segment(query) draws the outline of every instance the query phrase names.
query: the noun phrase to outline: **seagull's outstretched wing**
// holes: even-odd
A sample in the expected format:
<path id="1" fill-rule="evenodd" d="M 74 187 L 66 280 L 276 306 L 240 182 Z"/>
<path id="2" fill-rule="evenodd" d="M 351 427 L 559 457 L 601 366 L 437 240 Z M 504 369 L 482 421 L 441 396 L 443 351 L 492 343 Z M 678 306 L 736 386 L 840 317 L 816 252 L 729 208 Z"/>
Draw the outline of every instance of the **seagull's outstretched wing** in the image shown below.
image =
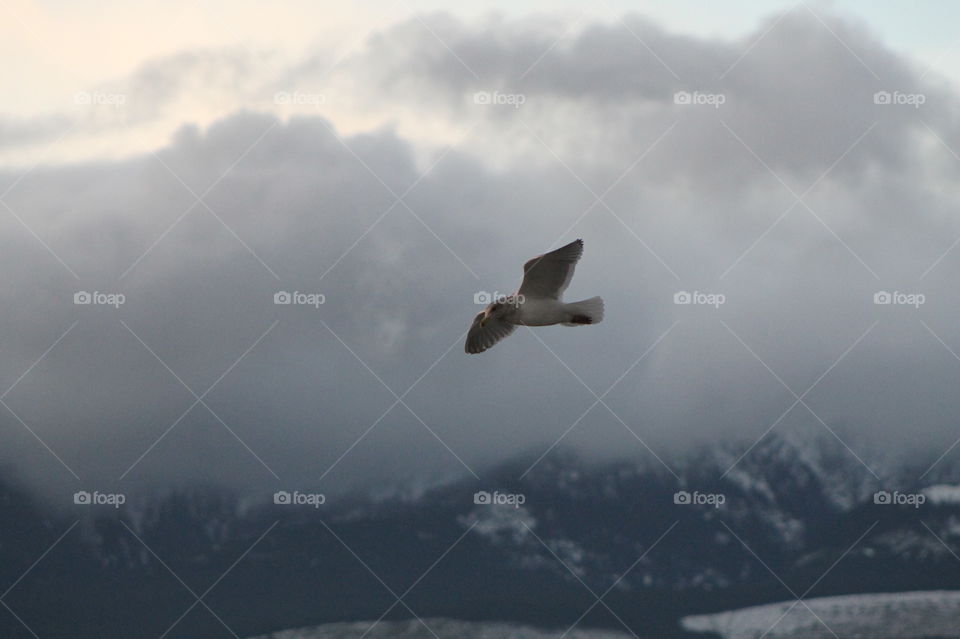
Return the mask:
<path id="1" fill-rule="evenodd" d="M 498 319 L 490 318 L 485 326 L 481 326 L 481 320 L 484 316 L 485 312 L 480 312 L 474 319 L 468 332 L 465 344 L 465 352 L 471 354 L 480 353 L 488 349 L 500 340 L 511 334 L 516 326 Z"/>
<path id="2" fill-rule="evenodd" d="M 527 261 L 524 266 L 524 277 L 518 293 L 528 298 L 547 298 L 560 299 L 563 293 L 570 283 L 576 264 L 583 252 L 583 241 L 579 239 L 565 246 Z"/>

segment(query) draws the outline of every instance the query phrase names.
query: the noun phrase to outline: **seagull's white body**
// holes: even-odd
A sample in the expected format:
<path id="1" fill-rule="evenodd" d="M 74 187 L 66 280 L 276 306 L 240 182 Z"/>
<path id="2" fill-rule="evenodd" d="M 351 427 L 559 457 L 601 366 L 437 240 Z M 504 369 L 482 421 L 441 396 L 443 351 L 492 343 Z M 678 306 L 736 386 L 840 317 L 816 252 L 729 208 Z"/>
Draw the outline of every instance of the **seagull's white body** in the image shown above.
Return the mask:
<path id="1" fill-rule="evenodd" d="M 533 298 L 528 300 L 524 298 L 518 304 L 517 324 L 529 326 L 544 326 L 553 325 L 570 321 L 572 314 L 568 309 L 570 305 L 556 299 L 546 298 Z"/>
<path id="2" fill-rule="evenodd" d="M 602 299 L 598 297 L 571 303 L 562 302 L 562 295 L 572 279 L 575 266 L 583 251 L 583 240 L 577 240 L 565 246 L 530 260 L 524 266 L 524 277 L 521 286 L 514 295 L 495 301 L 475 317 L 467 336 L 465 347 L 466 353 L 481 353 L 511 333 L 517 325 L 530 326 L 544 326 L 560 324 L 574 326 L 599 323 L 603 319 L 604 307 Z"/>

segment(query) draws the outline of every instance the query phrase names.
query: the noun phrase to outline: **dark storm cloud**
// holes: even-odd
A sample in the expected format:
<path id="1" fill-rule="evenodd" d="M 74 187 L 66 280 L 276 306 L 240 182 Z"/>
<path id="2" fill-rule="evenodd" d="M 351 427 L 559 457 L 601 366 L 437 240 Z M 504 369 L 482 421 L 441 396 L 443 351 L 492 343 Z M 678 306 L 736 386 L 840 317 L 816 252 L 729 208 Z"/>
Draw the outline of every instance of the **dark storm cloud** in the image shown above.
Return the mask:
<path id="1" fill-rule="evenodd" d="M 204 481 L 268 487 L 318 481 L 332 488 L 469 472 L 522 450 L 543 451 L 595 402 L 594 396 L 617 384 L 563 441 L 594 453 L 628 455 L 657 464 L 628 426 L 657 452 L 734 437 L 748 444 L 774 423 L 796 397 L 829 371 L 805 399 L 815 414 L 798 405 L 776 428 L 835 429 L 858 453 L 949 446 L 959 404 L 953 391 L 960 364 L 937 339 L 958 350 L 958 296 L 951 286 L 959 255 L 947 251 L 960 232 L 955 214 L 957 161 L 936 139 L 956 140 L 955 93 L 919 82 L 918 71 L 853 24 L 825 17 L 831 30 L 803 11 L 787 16 L 731 69 L 737 59 L 770 25 L 733 44 L 675 36 L 632 16 L 623 25 L 589 25 L 530 67 L 563 31 L 524 20 L 471 26 L 437 15 L 427 19 L 479 79 L 412 21 L 381 34 L 344 67 L 368 92 L 454 123 L 480 120 L 478 134 L 457 147 L 429 152 L 387 129 L 338 140 L 331 123 L 318 117 L 280 122 L 271 116 L 240 112 L 203 131 L 185 125 L 165 149 L 121 162 L 80 164 L 1 176 L 13 214 L 3 218 L 4 363 L 0 386 L 9 388 L 76 320 L 77 324 L 3 399 L 85 483 Z M 568 297 L 605 296 L 608 318 L 598 327 L 521 331 L 482 357 L 466 357 L 459 342 L 474 312 L 475 291 L 512 291 L 525 258 L 579 236 L 587 247 Z M 0 418 L 6 442 L 4 461 L 34 481 L 74 487 L 79 482 L 7 411 Z M 473 92 L 503 89 L 528 97 L 519 109 L 473 104 Z M 73 305 L 76 291 L 123 293 L 121 308 Z M 876 291 L 923 293 L 921 308 L 872 303 Z M 320 308 L 272 303 L 280 290 L 324 294 Z M 725 95 L 721 106 L 674 104 L 677 90 Z M 723 294 L 720 307 L 673 304 L 680 291 Z M 876 91 L 925 95 L 923 106 L 874 104 Z M 378 418 L 414 383 L 415 388 L 378 423 Z M 661 136 L 656 146 L 625 175 L 624 170 Z M 530 134 L 531 128 L 557 153 L 559 160 Z"/>

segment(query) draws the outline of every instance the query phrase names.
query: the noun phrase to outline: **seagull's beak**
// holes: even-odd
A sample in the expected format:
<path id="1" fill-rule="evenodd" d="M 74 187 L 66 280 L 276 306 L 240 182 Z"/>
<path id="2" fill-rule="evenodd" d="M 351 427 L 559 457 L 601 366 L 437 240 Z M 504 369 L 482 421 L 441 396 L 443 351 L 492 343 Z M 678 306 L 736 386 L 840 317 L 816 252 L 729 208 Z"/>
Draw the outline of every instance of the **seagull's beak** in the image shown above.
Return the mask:
<path id="1" fill-rule="evenodd" d="M 485 327 L 486 324 L 489 318 L 489 316 L 484 316 L 480 321 L 480 325 L 482 328 Z"/>

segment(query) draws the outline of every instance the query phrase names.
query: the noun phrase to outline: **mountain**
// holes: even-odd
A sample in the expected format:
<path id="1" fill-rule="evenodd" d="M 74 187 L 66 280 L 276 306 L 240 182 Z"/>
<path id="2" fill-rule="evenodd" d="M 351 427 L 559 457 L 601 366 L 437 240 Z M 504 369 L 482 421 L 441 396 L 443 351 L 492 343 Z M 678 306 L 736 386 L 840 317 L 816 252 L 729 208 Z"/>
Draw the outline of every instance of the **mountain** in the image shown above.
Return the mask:
<path id="1" fill-rule="evenodd" d="M 24 623 L 40 637 L 214 637 L 251 636 L 285 629 L 382 618 L 397 623 L 416 617 L 555 629 L 603 629 L 657 638 L 692 636 L 704 628 L 681 627 L 680 618 L 795 599 L 877 592 L 960 589 L 960 469 L 945 460 L 921 480 L 926 463 L 864 464 L 827 433 L 817 439 L 770 434 L 737 463 L 746 446 L 732 444 L 668 459 L 673 473 L 655 461 L 588 462 L 569 451 L 555 450 L 524 475 L 536 457 L 522 456 L 483 472 L 484 480 L 455 479 L 420 490 L 275 504 L 268 494 L 257 499 L 212 489 L 129 495 L 122 506 L 78 504 L 68 516 L 55 514 L 9 480 L 0 482 L 0 578 L 11 588 L 1 600 L 14 612 L 0 613 L 0 637 L 31 637 Z"/>

